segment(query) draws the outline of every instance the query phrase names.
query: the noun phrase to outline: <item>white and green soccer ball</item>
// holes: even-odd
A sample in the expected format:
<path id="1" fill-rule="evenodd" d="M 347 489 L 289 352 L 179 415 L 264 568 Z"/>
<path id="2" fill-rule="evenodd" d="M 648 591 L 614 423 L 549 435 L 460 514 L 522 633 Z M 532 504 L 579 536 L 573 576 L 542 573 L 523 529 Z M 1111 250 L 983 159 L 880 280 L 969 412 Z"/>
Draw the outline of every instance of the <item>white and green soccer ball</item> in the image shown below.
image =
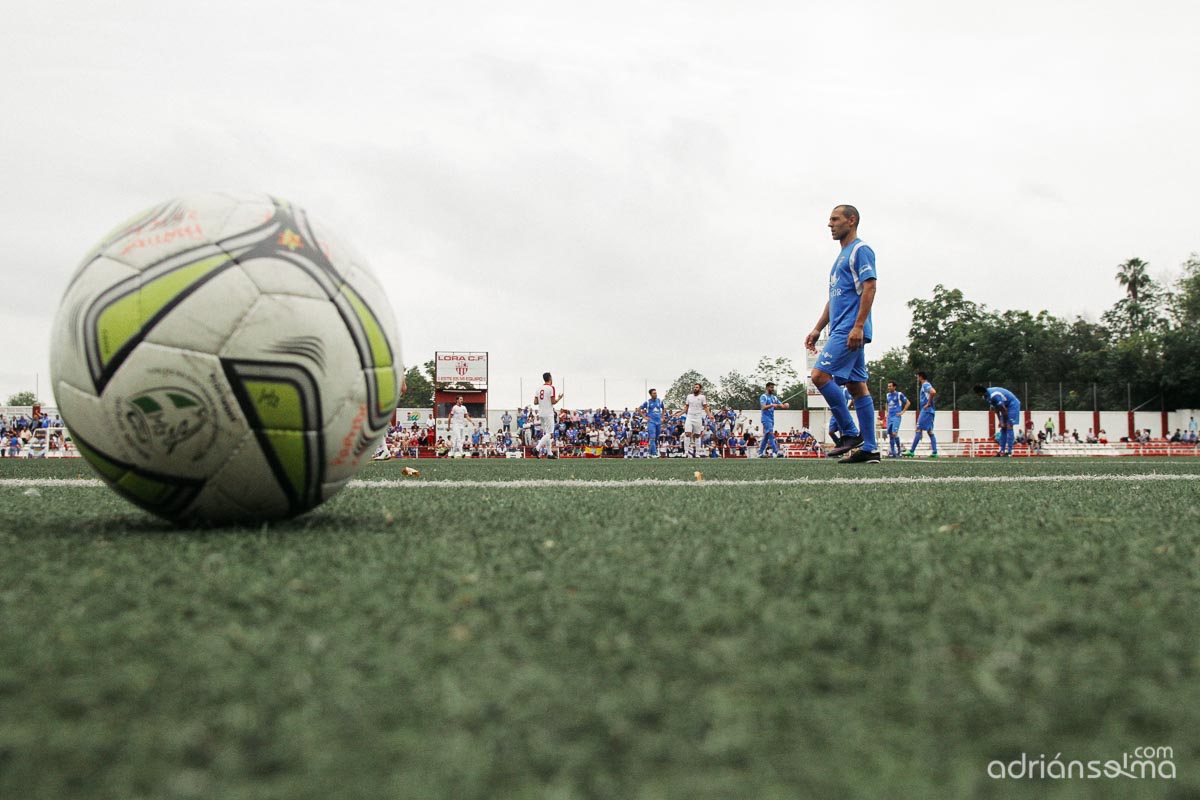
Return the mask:
<path id="1" fill-rule="evenodd" d="M 78 450 L 113 489 L 141 507 L 171 520 L 225 522 L 286 518 L 310 510 L 343 488 L 375 450 L 396 408 L 403 372 L 394 319 L 383 289 L 363 259 L 336 236 L 290 203 L 262 194 L 204 194 L 161 203 L 121 225 L 86 256 L 69 283 L 54 325 L 51 358 L 52 386 L 61 415 Z"/>

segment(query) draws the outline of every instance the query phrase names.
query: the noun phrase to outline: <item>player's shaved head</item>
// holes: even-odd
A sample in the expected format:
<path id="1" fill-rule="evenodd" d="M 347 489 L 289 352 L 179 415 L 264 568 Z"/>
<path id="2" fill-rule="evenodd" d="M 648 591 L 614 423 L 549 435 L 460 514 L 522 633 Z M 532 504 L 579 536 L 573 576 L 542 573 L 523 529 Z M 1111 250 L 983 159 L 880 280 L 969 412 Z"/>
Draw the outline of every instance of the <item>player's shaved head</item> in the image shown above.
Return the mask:
<path id="1" fill-rule="evenodd" d="M 861 219 L 859 211 L 855 206 L 847 204 L 842 204 L 837 206 L 835 210 L 839 211 L 846 217 L 853 220 L 853 222 L 857 225 Z"/>
<path id="2" fill-rule="evenodd" d="M 986 387 L 980 384 L 978 384 L 973 387 L 973 391 L 978 394 L 982 395 L 986 395 L 987 391 Z"/>

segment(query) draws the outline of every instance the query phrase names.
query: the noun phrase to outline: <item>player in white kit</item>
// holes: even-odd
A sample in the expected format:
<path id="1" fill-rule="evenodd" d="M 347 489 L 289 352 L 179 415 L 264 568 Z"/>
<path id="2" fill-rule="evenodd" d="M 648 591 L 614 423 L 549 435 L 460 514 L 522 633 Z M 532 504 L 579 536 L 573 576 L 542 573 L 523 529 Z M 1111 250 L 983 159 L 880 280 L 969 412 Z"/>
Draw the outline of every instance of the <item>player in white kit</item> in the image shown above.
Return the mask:
<path id="1" fill-rule="evenodd" d="M 693 388 L 693 393 L 685 398 L 683 411 L 685 412 L 684 435 L 691 443 L 691 454 L 688 453 L 688 445 L 684 444 L 685 455 L 698 457 L 706 420 L 711 416 L 706 397 L 702 392 L 702 384 L 696 383 Z"/>
<path id="2" fill-rule="evenodd" d="M 455 405 L 451 407 L 449 415 L 449 426 L 451 441 L 451 447 L 448 457 L 463 457 L 463 443 L 466 431 L 466 426 L 472 422 L 465 407 L 463 396 L 459 396 Z"/>
<path id="3" fill-rule="evenodd" d="M 535 455 L 539 457 L 544 456 L 551 458 L 556 457 L 553 452 L 553 435 L 557 415 L 554 409 L 554 405 L 562 400 L 564 395 L 558 393 L 552 382 L 551 373 L 547 372 L 543 374 L 544 383 L 535 396 L 538 405 L 539 417 L 542 425 L 543 435 L 536 445 Z"/>

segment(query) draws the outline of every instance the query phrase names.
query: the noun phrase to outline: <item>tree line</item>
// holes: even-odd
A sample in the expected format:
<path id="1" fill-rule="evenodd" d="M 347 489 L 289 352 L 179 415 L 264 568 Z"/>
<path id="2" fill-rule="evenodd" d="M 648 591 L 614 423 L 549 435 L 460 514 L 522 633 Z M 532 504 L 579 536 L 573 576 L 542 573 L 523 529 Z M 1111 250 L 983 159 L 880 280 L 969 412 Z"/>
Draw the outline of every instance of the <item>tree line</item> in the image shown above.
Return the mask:
<path id="1" fill-rule="evenodd" d="M 908 345 L 890 350 L 869 364 L 871 376 L 910 376 L 917 370 L 928 371 L 946 406 L 949 387 L 956 385 L 959 409 L 980 409 L 986 406 L 969 391 L 974 384 L 1001 385 L 1015 392 L 1028 407 L 1074 410 L 1174 409 L 1200 407 L 1200 255 L 1194 253 L 1184 262 L 1180 276 L 1169 286 L 1163 286 L 1149 274 L 1149 264 L 1135 257 L 1119 265 L 1115 277 L 1125 295 L 1095 322 L 1082 317 L 1067 320 L 1044 311 L 996 310 L 967 299 L 960 290 L 935 285 L 931 299 L 915 298 L 907 303 L 911 316 Z"/>

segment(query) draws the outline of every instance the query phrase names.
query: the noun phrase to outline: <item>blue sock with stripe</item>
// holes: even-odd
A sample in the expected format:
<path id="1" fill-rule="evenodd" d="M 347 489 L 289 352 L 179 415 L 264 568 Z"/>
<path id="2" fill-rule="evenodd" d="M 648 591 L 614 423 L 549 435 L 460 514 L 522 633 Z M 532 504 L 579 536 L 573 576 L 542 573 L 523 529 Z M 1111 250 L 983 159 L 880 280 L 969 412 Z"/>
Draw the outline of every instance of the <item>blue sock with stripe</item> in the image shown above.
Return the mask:
<path id="1" fill-rule="evenodd" d="M 868 393 L 854 399 L 855 410 L 863 440 L 862 450 L 875 453 L 878 449 L 876 434 L 876 420 L 875 409 L 872 396 Z"/>
<path id="2" fill-rule="evenodd" d="M 831 380 L 819 388 L 820 393 L 825 398 L 836 421 L 841 436 L 858 436 L 859 432 L 855 423 L 851 416 L 849 408 L 841 387 L 837 385 L 835 381 Z"/>

